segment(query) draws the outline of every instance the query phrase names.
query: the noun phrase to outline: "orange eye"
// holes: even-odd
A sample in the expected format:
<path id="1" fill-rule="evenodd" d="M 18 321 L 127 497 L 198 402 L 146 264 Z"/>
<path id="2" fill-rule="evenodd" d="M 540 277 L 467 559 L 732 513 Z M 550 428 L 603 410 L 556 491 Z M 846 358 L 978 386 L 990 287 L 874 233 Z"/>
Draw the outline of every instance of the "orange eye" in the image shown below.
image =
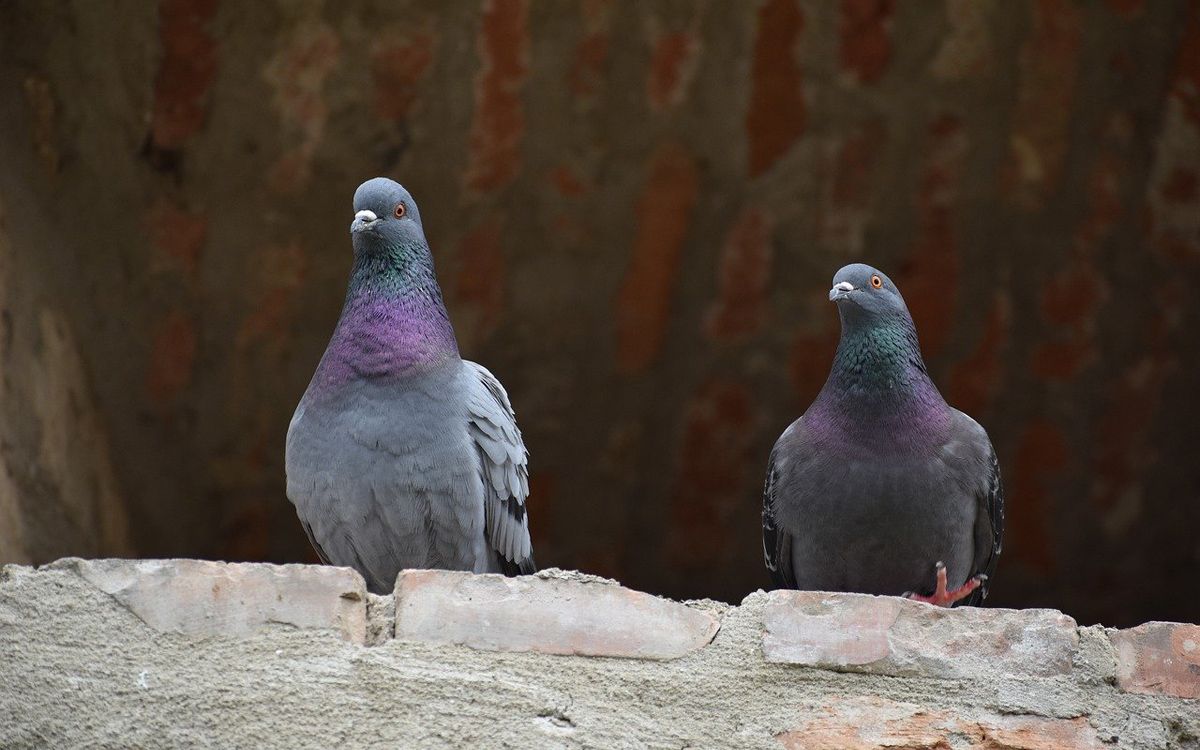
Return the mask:
<path id="1" fill-rule="evenodd" d="M 394 214 L 396 218 L 403 218 L 406 214 L 407 210 L 405 204 L 401 202 L 397 204 L 394 210 Z"/>
<path id="2" fill-rule="evenodd" d="M 871 280 L 871 286 L 877 289 L 882 288 L 883 284 L 881 277 L 877 275 L 872 275 Z"/>

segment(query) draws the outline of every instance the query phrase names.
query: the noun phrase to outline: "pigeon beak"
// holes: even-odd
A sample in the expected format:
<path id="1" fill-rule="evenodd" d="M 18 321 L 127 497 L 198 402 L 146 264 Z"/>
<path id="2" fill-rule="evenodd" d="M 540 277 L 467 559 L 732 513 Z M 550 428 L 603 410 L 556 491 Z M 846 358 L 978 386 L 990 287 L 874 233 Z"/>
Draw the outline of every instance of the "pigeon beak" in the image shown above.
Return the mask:
<path id="1" fill-rule="evenodd" d="M 364 209 L 356 212 L 351 225 L 351 232 L 360 232 L 368 229 L 374 226 L 378 221 L 377 215 L 371 210 Z"/>
<path id="2" fill-rule="evenodd" d="M 841 281 L 834 285 L 829 294 L 829 301 L 835 302 L 849 297 L 850 293 L 854 291 L 855 287 L 849 282 L 845 281 Z"/>

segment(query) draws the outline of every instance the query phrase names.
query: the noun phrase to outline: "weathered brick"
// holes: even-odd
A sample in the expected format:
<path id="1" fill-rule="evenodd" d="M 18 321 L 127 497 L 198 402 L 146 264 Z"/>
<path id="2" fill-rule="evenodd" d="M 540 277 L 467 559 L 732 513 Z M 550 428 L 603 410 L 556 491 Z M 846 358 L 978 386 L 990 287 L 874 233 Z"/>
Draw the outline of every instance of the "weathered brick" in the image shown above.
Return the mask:
<path id="1" fill-rule="evenodd" d="M 672 660 L 707 645 L 717 633 L 719 621 L 709 614 L 674 602 L 596 579 L 541 576 L 510 578 L 499 575 L 477 575 L 461 571 L 403 570 L 396 583 L 396 639 L 441 644 L 460 644 L 483 650 Z"/>
<path id="2" fill-rule="evenodd" d="M 1003 674 L 1027 677 L 1069 674 L 1078 637 L 1074 620 L 1054 610 L 1014 610 L 981 608 L 945 609 L 895 597 L 778 590 L 771 593 L 764 612 L 763 650 L 766 661 L 838 670 L 897 676 L 923 676 L 939 678 L 990 678 Z"/>
<path id="3" fill-rule="evenodd" d="M 1105 747 L 1086 718 L 1056 719 L 1026 715 L 984 715 L 975 717 L 877 698 L 844 699 L 832 702 L 822 710 L 823 714 L 799 727 L 777 735 L 776 739 L 786 750 L 872 750 L 888 748 L 904 748 L 908 750 L 947 750 L 952 747 L 975 750 L 1066 750 L 1079 749 L 1098 750 Z"/>
<path id="4" fill-rule="evenodd" d="M 695 71 L 697 54 L 699 47 L 698 41 L 694 35 L 685 31 L 676 31 L 659 34 L 654 41 L 649 74 L 647 81 L 647 96 L 652 109 L 660 111 L 680 104 L 685 98 L 687 88 Z"/>
<path id="5" fill-rule="evenodd" d="M 765 172 L 788 151 L 804 132 L 807 114 L 803 91 L 803 75 L 796 57 L 796 48 L 804 28 L 804 18 L 795 0 L 769 0 L 759 7 L 750 78 L 750 95 L 745 122 L 749 176 L 755 177 Z"/>
<path id="6" fill-rule="evenodd" d="M 478 47 L 482 63 L 475 85 L 475 108 L 468 145 L 470 161 L 466 177 L 467 186 L 474 191 L 491 192 L 507 186 L 517 175 L 520 169 L 520 148 L 525 129 L 525 118 L 520 91 L 529 72 L 528 0 L 484 0 Z"/>
<path id="7" fill-rule="evenodd" d="M 692 213 L 699 192 L 699 171 L 691 154 L 679 144 L 667 142 L 660 145 L 652 156 L 649 170 L 637 208 L 637 231 L 633 243 L 630 262 L 616 300 L 615 319 L 617 338 L 617 369 L 626 374 L 641 373 L 652 364 L 663 346 L 671 313 L 671 303 L 679 272 Z"/>
<path id="8" fill-rule="evenodd" d="M 352 569 L 327 566 L 277 565 L 254 563 L 226 563 L 192 560 L 85 560 L 70 558 L 55 562 L 51 567 L 70 570 L 112 597 L 154 630 L 202 636 L 225 636 L 248 637 L 266 626 L 280 624 L 299 628 L 337 630 L 346 640 L 362 644 L 366 634 L 366 592 L 364 580 Z"/>
<path id="9" fill-rule="evenodd" d="M 1118 662 L 1117 678 L 1119 686 L 1127 692 L 1170 695 L 1185 698 L 1200 698 L 1200 625 L 1165 622 L 1150 622 L 1133 628 L 1111 631 L 1109 637 L 1117 652 Z"/>

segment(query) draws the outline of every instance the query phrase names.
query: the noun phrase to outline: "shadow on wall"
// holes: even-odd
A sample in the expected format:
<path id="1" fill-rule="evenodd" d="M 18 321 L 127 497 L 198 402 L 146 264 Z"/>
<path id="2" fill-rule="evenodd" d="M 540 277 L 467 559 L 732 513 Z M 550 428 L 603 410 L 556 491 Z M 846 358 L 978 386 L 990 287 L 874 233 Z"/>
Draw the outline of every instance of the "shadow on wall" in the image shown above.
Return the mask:
<path id="1" fill-rule="evenodd" d="M 509 388 L 532 458 L 531 520 L 539 562 L 609 575 L 649 592 L 736 600 L 767 581 L 761 560 L 758 498 L 769 446 L 821 387 L 837 337 L 837 320 L 824 295 L 834 270 L 864 258 L 892 274 L 912 308 L 931 370 L 949 400 L 988 427 L 1000 455 L 1009 497 L 1008 544 L 992 589 L 995 605 L 1059 607 L 1083 621 L 1200 620 L 1200 601 L 1186 596 L 1200 563 L 1197 445 L 1200 305 L 1188 291 L 1200 259 L 1200 18 L 1195 4 L 1176 2 L 902 4 L 894 2 L 651 4 L 620 0 L 533 4 L 525 0 L 461 0 L 384 9 L 372 2 L 243 5 L 206 0 L 163 0 L 155 6 L 50 8 L 26 1 L 0 5 L 0 261 L 5 363 L 0 411 L 0 558 L 37 561 L 72 552 L 284 561 L 315 559 L 283 493 L 283 433 L 338 315 L 349 259 L 350 195 L 362 179 L 382 173 L 403 181 L 417 197 L 464 354 L 487 365 Z"/>

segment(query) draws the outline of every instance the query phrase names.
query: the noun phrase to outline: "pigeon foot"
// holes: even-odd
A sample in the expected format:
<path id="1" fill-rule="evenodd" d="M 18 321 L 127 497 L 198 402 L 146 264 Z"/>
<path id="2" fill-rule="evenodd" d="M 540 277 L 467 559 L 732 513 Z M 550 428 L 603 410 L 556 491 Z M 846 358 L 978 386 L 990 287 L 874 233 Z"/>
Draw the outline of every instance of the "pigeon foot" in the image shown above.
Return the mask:
<path id="1" fill-rule="evenodd" d="M 978 575 L 968 580 L 961 586 L 952 590 L 947 590 L 947 576 L 946 567 L 943 562 L 939 561 L 935 565 L 937 580 L 935 591 L 932 596 L 927 596 L 909 592 L 904 595 L 905 598 L 923 602 L 937 606 L 948 607 L 968 596 L 987 580 L 987 576 L 983 574 Z"/>

